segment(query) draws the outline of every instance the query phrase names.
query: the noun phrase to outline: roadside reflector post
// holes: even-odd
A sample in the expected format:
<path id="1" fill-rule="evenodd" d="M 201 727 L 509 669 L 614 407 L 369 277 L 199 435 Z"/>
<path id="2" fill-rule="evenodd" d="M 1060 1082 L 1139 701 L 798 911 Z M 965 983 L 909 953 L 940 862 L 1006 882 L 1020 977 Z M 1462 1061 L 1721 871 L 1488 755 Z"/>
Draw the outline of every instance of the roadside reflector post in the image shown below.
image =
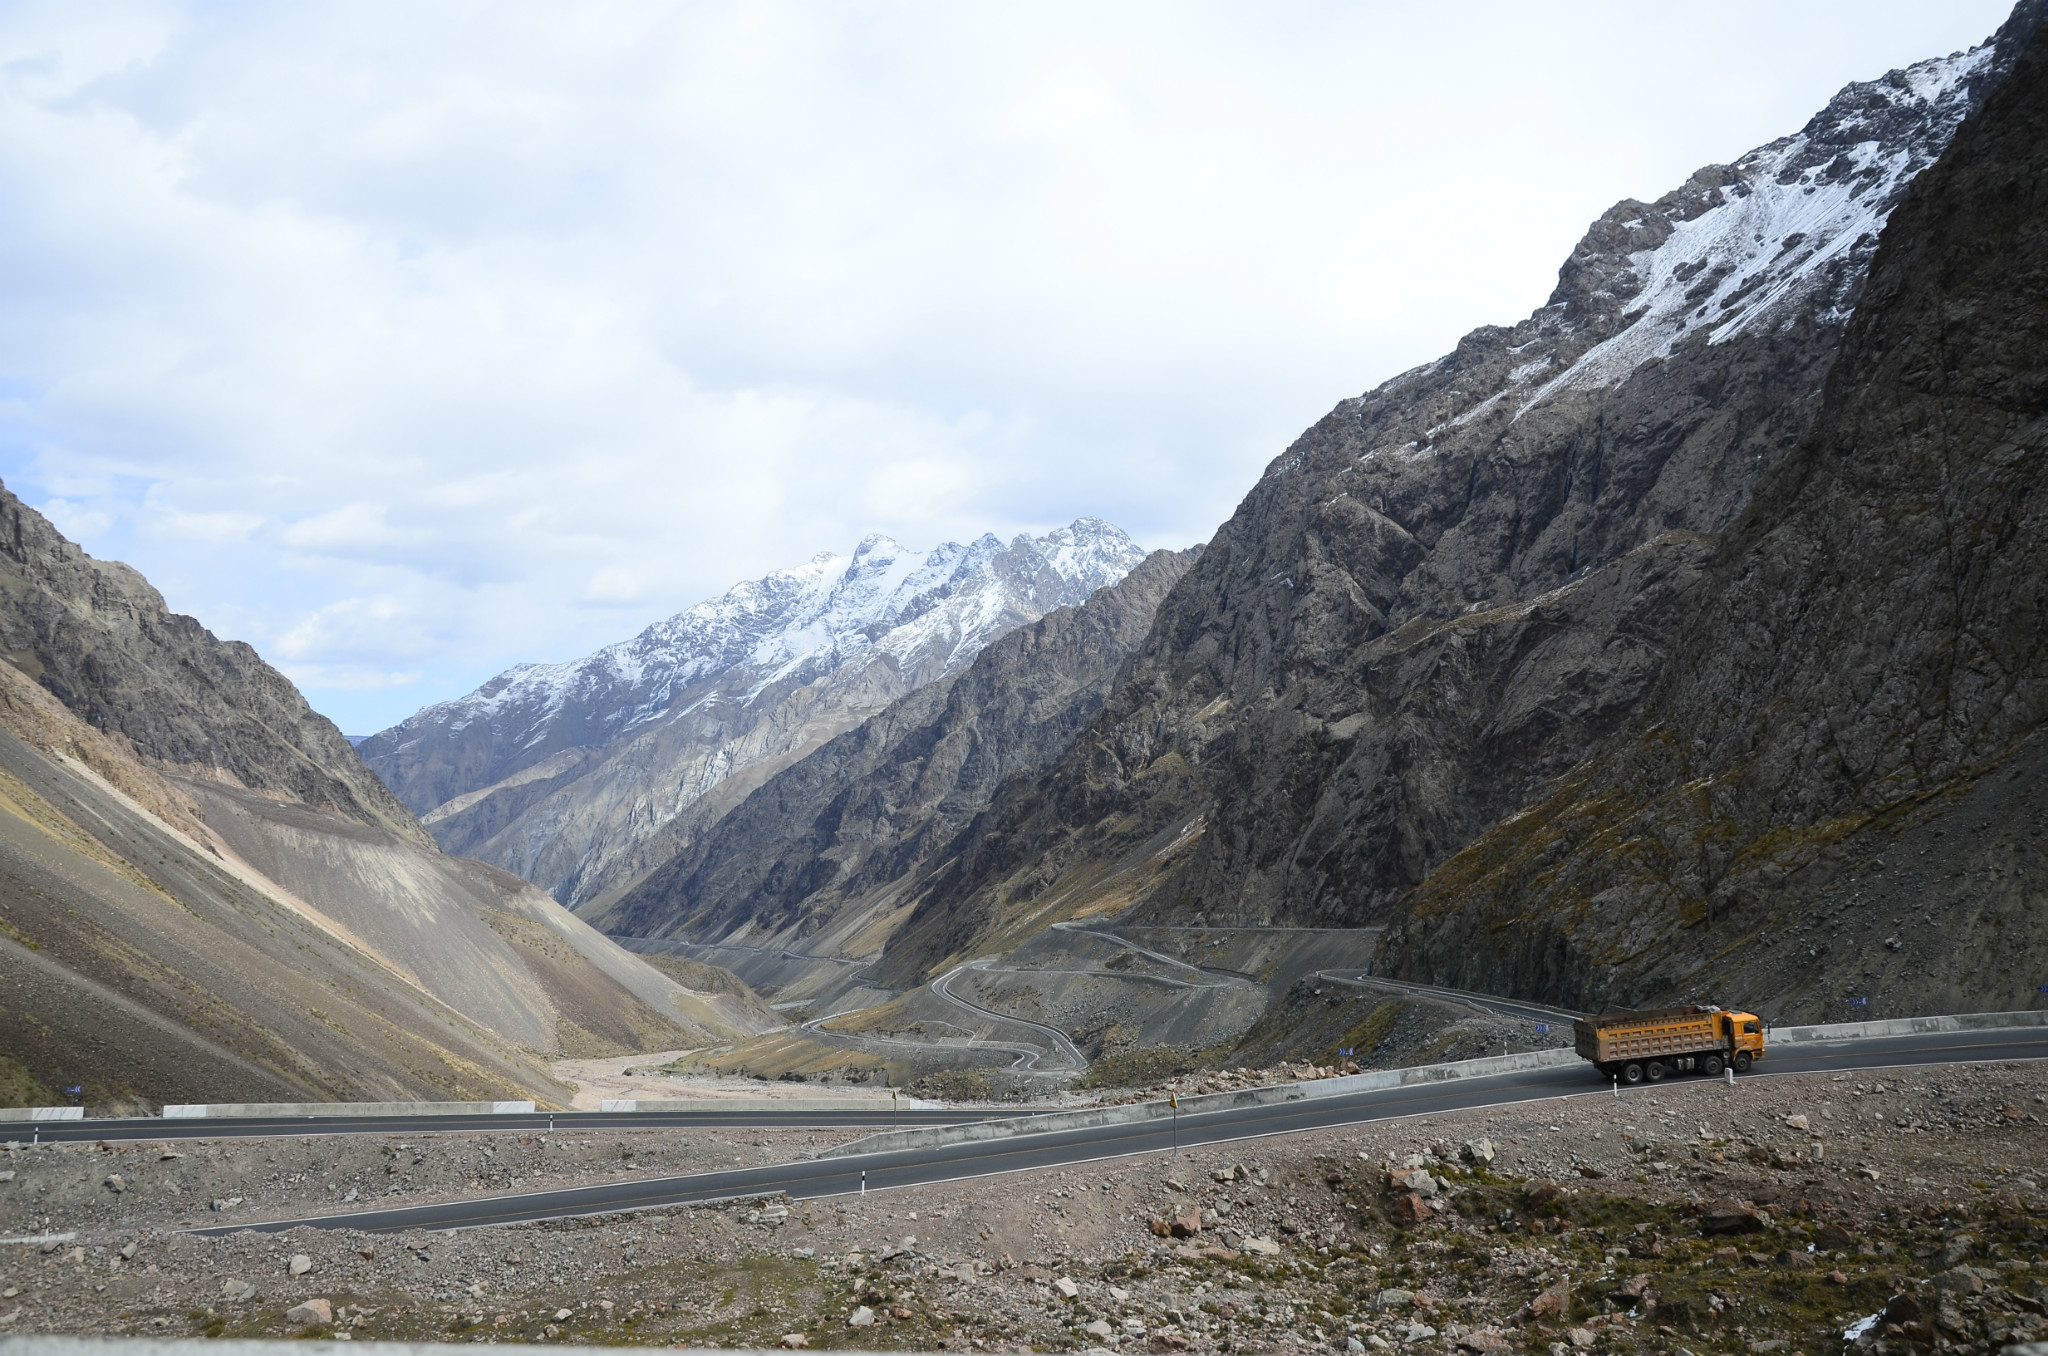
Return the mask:
<path id="1" fill-rule="evenodd" d="M 1618 1085 L 1618 1076 L 1613 1077 L 1613 1096 L 1618 1099 L 1619 1094 Z"/>
<path id="2" fill-rule="evenodd" d="M 1734 1085 L 1735 1079 L 1734 1071 L 1732 1065 L 1724 1066 L 1724 1075 L 1727 1085 L 1731 1087 Z"/>
<path id="3" fill-rule="evenodd" d="M 860 1175 L 860 1195 L 864 1197 L 866 1192 L 867 1182 L 867 1171 L 863 1168 Z"/>
<path id="4" fill-rule="evenodd" d="M 1178 1107 L 1177 1094 L 1170 1093 L 1169 1101 L 1172 1112 L 1172 1132 L 1173 1158 L 1178 1159 Z"/>

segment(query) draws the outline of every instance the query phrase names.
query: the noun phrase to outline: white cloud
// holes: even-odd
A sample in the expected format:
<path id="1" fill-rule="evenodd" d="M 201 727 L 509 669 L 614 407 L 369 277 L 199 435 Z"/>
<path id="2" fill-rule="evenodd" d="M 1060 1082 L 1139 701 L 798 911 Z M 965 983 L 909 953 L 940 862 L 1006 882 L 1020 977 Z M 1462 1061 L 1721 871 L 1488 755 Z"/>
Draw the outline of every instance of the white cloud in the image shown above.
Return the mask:
<path id="1" fill-rule="evenodd" d="M 1998 3 L 1725 5 L 1710 24 L 1679 8 L 1394 5 L 499 4 L 362 2 L 345 5 L 15 4 L 0 23 L 0 475 L 97 553 L 128 557 L 180 608 L 290 664 L 316 703 L 362 733 L 515 661 L 577 654 L 738 580 L 882 530 L 914 544 L 1105 515 L 1153 545 L 1204 539 L 1284 443 L 1338 399 L 1440 352 L 1472 324 L 1512 320 L 1539 303 L 1584 224 L 1619 196 L 1658 194 L 1703 164 L 1794 129 L 1842 82 L 1979 39 L 2003 16 Z"/>

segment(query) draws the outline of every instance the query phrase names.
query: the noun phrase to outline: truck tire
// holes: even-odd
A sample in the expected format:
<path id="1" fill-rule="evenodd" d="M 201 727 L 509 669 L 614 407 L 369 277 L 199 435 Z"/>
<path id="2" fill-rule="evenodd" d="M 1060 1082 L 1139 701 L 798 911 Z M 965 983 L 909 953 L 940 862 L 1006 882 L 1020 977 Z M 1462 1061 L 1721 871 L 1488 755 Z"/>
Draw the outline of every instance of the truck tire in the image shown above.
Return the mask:
<path id="1" fill-rule="evenodd" d="M 1662 1062 L 1653 1060 L 1644 1067 L 1644 1077 L 1652 1083 L 1661 1082 L 1668 1072 L 1666 1065 Z"/>
<path id="2" fill-rule="evenodd" d="M 1645 1072 L 1643 1067 L 1639 1062 L 1631 1061 L 1621 1066 L 1620 1078 L 1622 1082 L 1627 1083 L 1633 1086 L 1643 1081 Z"/>
<path id="3" fill-rule="evenodd" d="M 1746 1074 L 1750 1069 L 1752 1062 L 1751 1054 L 1747 1051 L 1738 1051 L 1733 1055 L 1732 1064 L 1737 1074 Z"/>
<path id="4" fill-rule="evenodd" d="M 1722 1057 L 1717 1054 L 1710 1054 L 1703 1059 L 1700 1066 L 1700 1072 L 1705 1076 L 1711 1079 L 1720 1077 L 1723 1071 L 1724 1063 Z"/>

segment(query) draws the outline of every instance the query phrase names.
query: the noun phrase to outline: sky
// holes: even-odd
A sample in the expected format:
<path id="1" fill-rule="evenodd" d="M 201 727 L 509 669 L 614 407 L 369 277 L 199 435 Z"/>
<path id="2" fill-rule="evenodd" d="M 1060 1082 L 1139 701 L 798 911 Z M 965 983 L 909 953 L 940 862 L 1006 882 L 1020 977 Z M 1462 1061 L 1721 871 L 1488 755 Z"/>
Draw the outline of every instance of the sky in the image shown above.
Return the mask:
<path id="1" fill-rule="evenodd" d="M 1063 3 L 383 3 L 9 3 L 0 7 L 0 480 L 95 556 L 126 560 L 219 636 L 249 641 L 349 734 L 369 734 L 518 662 L 572 659 L 746 579 L 881 532 L 917 547 L 1104 516 L 1150 548 L 1205 541 L 1286 443 L 1335 403 L 1444 352 L 1475 325 L 1512 322 L 1542 305 L 1584 226 L 1622 197 L 1657 198 L 1696 170 L 1797 130 L 1842 84 L 1982 41 L 2009 6 L 1972 0 L 1655 4 Z"/>

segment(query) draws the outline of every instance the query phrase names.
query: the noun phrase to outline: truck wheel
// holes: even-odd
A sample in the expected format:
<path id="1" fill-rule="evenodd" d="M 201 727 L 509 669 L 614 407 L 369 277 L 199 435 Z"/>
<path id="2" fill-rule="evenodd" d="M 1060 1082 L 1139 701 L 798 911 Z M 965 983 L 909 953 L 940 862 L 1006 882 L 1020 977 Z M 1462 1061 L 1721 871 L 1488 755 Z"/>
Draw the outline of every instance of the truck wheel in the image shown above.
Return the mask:
<path id="1" fill-rule="evenodd" d="M 1752 1062 L 1752 1055 L 1746 1051 L 1739 1051 L 1733 1055 L 1732 1063 L 1735 1071 L 1740 1074 L 1746 1074 L 1750 1069 Z"/>
<path id="2" fill-rule="evenodd" d="M 1703 1075 L 1711 1079 L 1721 1077 L 1725 1063 L 1719 1055 L 1707 1055 L 1702 1062 L 1700 1070 Z"/>
<path id="3" fill-rule="evenodd" d="M 1633 1086 L 1643 1081 L 1645 1072 L 1643 1067 L 1639 1062 L 1631 1061 L 1622 1066 L 1620 1080 Z"/>
<path id="4" fill-rule="evenodd" d="M 1660 1061 L 1652 1061 L 1644 1068 L 1644 1074 L 1647 1080 L 1654 1083 L 1662 1081 L 1667 1072 L 1666 1066 Z"/>

